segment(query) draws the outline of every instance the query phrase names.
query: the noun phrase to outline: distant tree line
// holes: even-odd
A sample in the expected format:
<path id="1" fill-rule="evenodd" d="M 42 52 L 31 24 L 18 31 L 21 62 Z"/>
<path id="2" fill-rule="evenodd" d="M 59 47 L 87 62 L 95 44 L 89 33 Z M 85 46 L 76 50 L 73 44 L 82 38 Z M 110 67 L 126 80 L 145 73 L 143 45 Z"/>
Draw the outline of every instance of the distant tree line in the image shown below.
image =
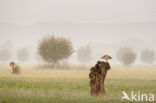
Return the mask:
<path id="1" fill-rule="evenodd" d="M 135 61 L 137 57 L 137 53 L 132 49 L 127 47 L 123 47 L 119 49 L 117 53 L 117 59 L 122 63 L 125 65 L 130 65 L 135 62 Z M 154 62 L 156 58 L 155 55 L 155 51 L 151 49 L 145 49 L 144 51 L 143 49 L 140 55 L 140 58 L 143 63 L 150 64 Z"/>
<path id="2" fill-rule="evenodd" d="M 73 48 L 73 46 L 71 40 L 67 38 L 61 37 L 57 37 L 53 35 L 50 35 L 43 37 L 39 42 L 37 51 L 39 52 L 35 54 L 38 56 L 35 58 L 41 59 L 38 57 L 40 57 L 46 62 L 53 65 L 52 66 L 53 68 L 57 68 L 57 67 L 62 60 L 67 59 L 76 51 Z M 117 59 L 124 65 L 129 65 L 133 64 L 138 57 L 136 52 L 131 48 L 127 47 L 121 47 L 117 52 Z M 77 56 L 77 60 L 82 63 L 88 63 L 92 61 L 92 50 L 90 46 L 83 46 L 76 50 Z M 8 41 L 3 44 L 4 45 L 0 45 L 0 60 L 1 62 L 5 62 L 9 61 L 13 54 L 12 51 L 12 47 L 10 41 Z M 151 49 L 145 49 L 141 51 L 140 56 L 139 56 L 141 61 L 144 63 L 149 64 L 153 63 L 156 59 L 155 52 L 155 50 Z M 25 62 L 29 61 L 31 51 L 27 48 L 23 47 L 24 48 L 20 48 L 16 51 L 16 55 L 15 55 L 18 61 Z M 40 55 L 37 55 L 38 54 Z"/>
<path id="3" fill-rule="evenodd" d="M 11 58 L 12 60 L 12 56 L 14 56 L 13 53 L 13 49 L 11 41 L 6 41 L 6 43 L 5 41 L 3 45 L 0 45 L 0 61 L 3 62 L 8 62 Z M 16 55 L 15 55 L 18 61 L 25 62 L 27 62 L 29 59 L 30 54 L 30 50 L 28 48 L 24 47 L 22 48 L 21 48 L 16 51 Z"/>

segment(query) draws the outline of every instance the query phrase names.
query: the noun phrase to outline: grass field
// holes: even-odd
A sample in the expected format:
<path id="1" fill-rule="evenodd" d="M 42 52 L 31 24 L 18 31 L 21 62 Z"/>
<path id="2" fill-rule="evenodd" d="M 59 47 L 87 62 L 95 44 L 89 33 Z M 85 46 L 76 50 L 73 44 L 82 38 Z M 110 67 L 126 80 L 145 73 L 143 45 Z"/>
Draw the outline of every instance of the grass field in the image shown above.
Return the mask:
<path id="1" fill-rule="evenodd" d="M 90 93 L 89 81 L 88 77 L 89 71 L 89 67 L 84 69 L 66 69 L 60 70 L 62 69 L 39 69 L 35 66 L 21 66 L 22 70 L 20 74 L 18 75 L 14 75 L 10 74 L 9 69 L 7 66 L 4 65 L 0 67 L 0 103 L 121 103 L 129 103 L 129 101 L 121 101 L 122 93 L 122 91 L 127 91 L 125 92 L 130 93 L 132 90 L 137 93 L 139 91 L 142 93 L 152 93 L 156 95 L 156 66 L 134 66 L 128 67 L 114 66 L 108 73 L 105 83 L 105 87 L 107 94 L 105 97 L 91 97 L 89 91 Z M 143 102 L 146 103 L 148 102 Z"/>

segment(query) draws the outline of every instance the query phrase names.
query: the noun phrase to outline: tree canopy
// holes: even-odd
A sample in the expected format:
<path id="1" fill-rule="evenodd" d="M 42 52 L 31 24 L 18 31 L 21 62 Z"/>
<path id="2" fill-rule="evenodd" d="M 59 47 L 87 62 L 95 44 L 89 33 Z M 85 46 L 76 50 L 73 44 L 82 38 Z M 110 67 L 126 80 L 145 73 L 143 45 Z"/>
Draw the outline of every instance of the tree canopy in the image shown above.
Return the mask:
<path id="1" fill-rule="evenodd" d="M 124 64 L 125 65 L 131 65 L 133 62 L 134 64 L 134 62 L 136 59 L 136 53 L 130 48 L 126 47 L 122 47 L 122 49 L 121 47 L 117 53 L 117 56 L 118 60 Z"/>
<path id="2" fill-rule="evenodd" d="M 141 61 L 144 63 L 149 63 L 149 64 L 154 62 L 156 58 L 155 57 L 155 51 L 150 49 L 146 49 L 142 51 L 140 57 L 141 55 Z"/>
<path id="3" fill-rule="evenodd" d="M 40 56 L 41 56 L 43 60 L 49 63 L 53 63 L 54 64 L 63 59 L 66 59 L 74 52 L 71 41 L 69 40 L 71 39 L 67 39 L 63 37 L 56 37 L 53 35 L 49 36 L 51 35 L 49 35 L 45 37 L 40 41 L 39 40 L 38 52 Z"/>

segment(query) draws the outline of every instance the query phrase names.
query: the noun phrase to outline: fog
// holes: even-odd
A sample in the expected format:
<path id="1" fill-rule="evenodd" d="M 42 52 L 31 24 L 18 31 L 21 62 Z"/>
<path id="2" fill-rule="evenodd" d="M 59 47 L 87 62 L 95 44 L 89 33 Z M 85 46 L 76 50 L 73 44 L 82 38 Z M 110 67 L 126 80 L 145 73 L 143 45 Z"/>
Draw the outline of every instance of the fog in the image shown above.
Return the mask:
<path id="1" fill-rule="evenodd" d="M 118 61 L 116 59 L 116 53 L 119 48 L 125 46 L 130 47 L 136 51 L 138 55 L 137 64 L 140 63 L 139 56 L 140 52 L 144 49 L 148 48 L 156 50 L 156 5 L 156 0 L 0 0 L 0 45 L 2 46 L 5 42 L 9 40 L 12 45 L 13 54 L 20 48 L 29 48 L 31 52 L 31 62 L 35 60 L 37 46 L 40 39 L 46 35 L 51 34 L 58 36 L 63 36 L 72 40 L 73 46 L 75 50 L 82 46 L 91 46 L 93 54 L 92 55 L 93 58 L 92 63 L 94 63 L 98 60 L 105 54 L 110 54 L 113 58 L 112 63 L 117 65 Z M 76 55 L 76 51 L 68 60 L 72 62 L 77 63 Z M 10 60 L 17 60 L 14 56 Z"/>

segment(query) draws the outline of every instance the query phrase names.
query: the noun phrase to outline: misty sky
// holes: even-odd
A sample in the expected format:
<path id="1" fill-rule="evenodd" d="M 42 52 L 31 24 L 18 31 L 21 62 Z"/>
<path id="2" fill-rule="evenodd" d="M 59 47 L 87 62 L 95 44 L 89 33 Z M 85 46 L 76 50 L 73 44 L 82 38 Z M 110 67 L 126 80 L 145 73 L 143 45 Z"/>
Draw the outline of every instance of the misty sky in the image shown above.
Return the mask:
<path id="1" fill-rule="evenodd" d="M 0 22 L 4 22 L 25 23 L 48 22 L 101 22 L 143 22 L 156 21 L 156 1 L 154 0 L 0 0 Z"/>
<path id="2" fill-rule="evenodd" d="M 28 47 L 33 48 L 37 45 L 37 41 L 41 39 L 45 35 L 54 33 L 58 36 L 63 36 L 71 39 L 76 49 L 80 46 L 89 45 L 96 49 L 94 55 L 96 58 L 96 53 L 102 54 L 103 53 L 111 53 L 113 52 L 122 46 L 129 46 L 133 48 L 137 51 L 137 50 L 141 50 L 145 48 L 152 48 L 156 49 L 155 45 L 156 43 L 156 0 L 0 0 L 0 44 L 2 45 L 4 41 L 11 40 L 15 48 L 18 47 Z"/>

